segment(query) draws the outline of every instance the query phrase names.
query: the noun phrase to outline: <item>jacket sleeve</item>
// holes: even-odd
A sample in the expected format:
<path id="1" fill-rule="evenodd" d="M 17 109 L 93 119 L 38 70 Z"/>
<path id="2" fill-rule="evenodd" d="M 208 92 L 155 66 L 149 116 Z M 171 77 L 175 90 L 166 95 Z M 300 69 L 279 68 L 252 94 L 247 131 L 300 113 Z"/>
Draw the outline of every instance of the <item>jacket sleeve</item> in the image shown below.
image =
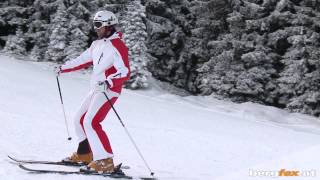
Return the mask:
<path id="1" fill-rule="evenodd" d="M 114 52 L 114 58 L 113 67 L 115 68 L 116 72 L 107 76 L 106 79 L 110 86 L 110 88 L 119 86 L 123 84 L 123 83 L 129 79 L 130 75 L 130 71 L 129 64 L 124 62 L 124 61 L 121 56 L 121 55 L 116 52 L 115 54 Z"/>
<path id="2" fill-rule="evenodd" d="M 61 72 L 64 73 L 65 73 L 78 70 L 89 66 L 93 64 L 92 57 L 91 58 L 90 48 L 88 48 L 88 49 L 81 54 L 81 55 L 74 59 L 66 62 L 65 64 L 61 66 Z"/>

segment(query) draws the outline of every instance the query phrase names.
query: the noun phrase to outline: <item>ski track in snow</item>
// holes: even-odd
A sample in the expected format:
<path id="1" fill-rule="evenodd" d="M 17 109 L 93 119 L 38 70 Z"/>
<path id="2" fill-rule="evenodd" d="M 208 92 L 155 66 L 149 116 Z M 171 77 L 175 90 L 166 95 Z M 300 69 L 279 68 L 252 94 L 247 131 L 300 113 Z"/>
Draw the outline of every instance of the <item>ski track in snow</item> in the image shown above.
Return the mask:
<path id="1" fill-rule="evenodd" d="M 320 177 L 320 158 L 318 154 L 320 149 L 320 124 L 317 118 L 295 113 L 289 113 L 276 108 L 250 103 L 237 104 L 208 97 L 191 96 L 183 97 L 176 96 L 158 88 L 152 88 L 148 90 L 131 91 L 125 88 L 115 107 L 120 115 L 149 164 L 159 179 L 178 180 L 220 180 L 271 179 L 267 178 L 249 176 L 249 170 L 268 170 L 293 169 L 302 170 L 315 169 Z M 79 106 L 89 87 L 89 77 L 88 73 L 79 72 L 60 75 L 61 85 L 69 126 L 73 140 L 68 141 L 55 78 L 53 71 L 53 64 L 20 61 L 6 56 L 0 55 L 0 113 L 1 117 L 0 144 L 0 179 L 13 180 L 19 179 L 28 180 L 40 179 L 51 180 L 59 179 L 63 180 L 74 179 L 80 180 L 95 179 L 107 179 L 103 177 L 48 174 L 30 174 L 20 169 L 8 160 L 7 155 L 12 155 L 18 158 L 44 160 L 59 160 L 71 154 L 78 147 L 73 127 L 73 115 Z M 111 141 L 115 155 L 115 162 L 122 162 L 132 168 L 124 171 L 129 175 L 138 176 L 145 176 L 149 174 L 113 112 L 112 111 L 102 124 Z M 299 177 L 299 179 L 317 179 L 317 177 Z M 54 167 L 47 165 L 48 167 L 63 169 L 67 167 Z M 39 165 L 30 165 L 30 167 L 39 167 Z M 283 177 L 276 179 L 293 179 Z M 155 87 L 157 81 L 153 81 Z"/>

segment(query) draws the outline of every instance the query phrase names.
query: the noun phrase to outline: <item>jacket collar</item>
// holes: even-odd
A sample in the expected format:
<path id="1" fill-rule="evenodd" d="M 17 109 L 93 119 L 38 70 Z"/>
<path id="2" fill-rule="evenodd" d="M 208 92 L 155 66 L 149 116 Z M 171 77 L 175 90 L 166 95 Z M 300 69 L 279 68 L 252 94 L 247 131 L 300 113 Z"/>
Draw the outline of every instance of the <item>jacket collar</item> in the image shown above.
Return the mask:
<path id="1" fill-rule="evenodd" d="M 122 33 L 120 32 L 116 32 L 114 33 L 110 36 L 107 38 L 102 38 L 107 40 L 118 39 L 116 38 L 122 39 Z"/>

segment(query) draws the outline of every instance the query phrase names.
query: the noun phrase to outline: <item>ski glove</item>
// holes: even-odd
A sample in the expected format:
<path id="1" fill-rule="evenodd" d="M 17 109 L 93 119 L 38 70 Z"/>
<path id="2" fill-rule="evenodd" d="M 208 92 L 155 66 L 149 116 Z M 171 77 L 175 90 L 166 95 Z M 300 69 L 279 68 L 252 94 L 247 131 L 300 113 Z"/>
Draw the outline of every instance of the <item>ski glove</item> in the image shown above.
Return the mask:
<path id="1" fill-rule="evenodd" d="M 99 81 L 96 85 L 96 90 L 101 91 L 106 91 L 106 90 L 111 88 L 111 85 L 107 82 L 109 81 Z"/>
<path id="2" fill-rule="evenodd" d="M 59 76 L 62 70 L 61 71 L 61 66 L 56 66 L 54 69 L 54 71 L 57 77 L 58 76 Z"/>

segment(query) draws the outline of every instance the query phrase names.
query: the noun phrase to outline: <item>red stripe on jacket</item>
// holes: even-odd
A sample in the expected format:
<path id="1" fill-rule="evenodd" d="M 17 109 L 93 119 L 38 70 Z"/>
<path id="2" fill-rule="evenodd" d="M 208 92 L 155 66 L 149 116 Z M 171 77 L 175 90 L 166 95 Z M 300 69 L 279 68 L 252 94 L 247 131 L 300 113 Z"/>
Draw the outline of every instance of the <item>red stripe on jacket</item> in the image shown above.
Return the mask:
<path id="1" fill-rule="evenodd" d="M 121 91 L 122 86 L 130 77 L 130 67 L 128 57 L 128 49 L 122 40 L 118 38 L 114 39 L 112 39 L 111 42 L 116 49 L 117 49 L 120 54 L 125 66 L 128 68 L 128 72 L 127 76 L 122 78 L 116 79 L 112 79 L 113 85 L 114 86 L 110 89 L 113 91 L 120 93 Z M 113 67 L 111 67 L 111 68 L 105 71 L 105 74 L 107 78 L 110 74 L 113 74 L 117 72 L 117 70 Z"/>
<path id="2" fill-rule="evenodd" d="M 91 61 L 86 63 L 85 63 L 75 67 L 67 69 L 61 70 L 61 73 L 65 73 L 74 71 L 79 70 L 83 68 L 90 67 L 88 66 L 93 65 L 93 62 Z"/>

